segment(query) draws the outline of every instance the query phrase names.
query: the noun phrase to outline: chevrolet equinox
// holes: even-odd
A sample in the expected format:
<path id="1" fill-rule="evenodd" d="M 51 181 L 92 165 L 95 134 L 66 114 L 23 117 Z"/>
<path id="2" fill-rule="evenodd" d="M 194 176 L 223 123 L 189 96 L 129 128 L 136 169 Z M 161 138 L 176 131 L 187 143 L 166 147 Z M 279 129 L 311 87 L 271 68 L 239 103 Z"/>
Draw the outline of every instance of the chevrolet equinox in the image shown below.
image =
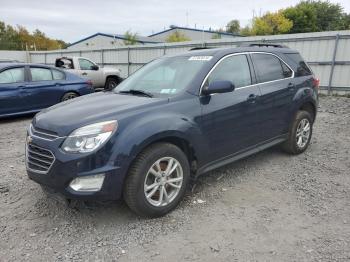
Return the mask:
<path id="1" fill-rule="evenodd" d="M 45 109 L 36 115 L 29 126 L 26 143 L 26 166 L 29 177 L 47 190 L 68 200 L 115 200 L 123 198 L 129 207 L 139 215 L 151 217 L 162 216 L 176 207 L 183 197 L 190 181 L 199 175 L 280 143 L 285 151 L 291 154 L 301 154 L 309 145 L 318 104 L 318 92 L 319 82 L 298 52 L 283 46 L 257 43 L 239 47 L 197 50 L 178 55 L 161 57 L 149 63 L 130 76 L 113 90 L 79 97 Z"/>

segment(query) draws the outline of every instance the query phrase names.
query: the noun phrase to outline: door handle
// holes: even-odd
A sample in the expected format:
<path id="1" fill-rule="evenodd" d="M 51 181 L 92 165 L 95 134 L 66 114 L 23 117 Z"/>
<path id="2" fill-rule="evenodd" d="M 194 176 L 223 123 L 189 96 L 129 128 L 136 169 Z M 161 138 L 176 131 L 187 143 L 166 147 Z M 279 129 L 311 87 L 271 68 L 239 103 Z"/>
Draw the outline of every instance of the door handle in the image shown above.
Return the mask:
<path id="1" fill-rule="evenodd" d="M 295 86 L 295 84 L 291 83 L 289 83 L 287 87 L 289 91 L 290 89 L 291 91 L 294 90 Z"/>
<path id="2" fill-rule="evenodd" d="M 81 74 L 84 76 L 89 75 L 85 72 Z"/>
<path id="3" fill-rule="evenodd" d="M 251 103 L 255 103 L 258 98 L 258 96 L 254 94 L 250 94 L 246 100 L 247 102 Z"/>

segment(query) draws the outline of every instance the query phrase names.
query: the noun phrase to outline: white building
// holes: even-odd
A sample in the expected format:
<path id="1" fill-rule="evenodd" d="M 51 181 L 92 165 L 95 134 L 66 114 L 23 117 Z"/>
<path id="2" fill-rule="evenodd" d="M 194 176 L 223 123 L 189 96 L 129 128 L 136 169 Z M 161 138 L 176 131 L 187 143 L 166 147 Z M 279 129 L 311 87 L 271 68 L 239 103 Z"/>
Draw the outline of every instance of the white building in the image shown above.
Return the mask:
<path id="1" fill-rule="evenodd" d="M 111 34 L 99 33 L 95 34 L 75 42 L 71 44 L 67 47 L 67 49 L 72 50 L 81 50 L 102 49 L 111 49 L 122 46 L 125 46 L 125 41 L 128 41 L 127 40 L 123 35 Z M 158 43 L 161 41 L 147 37 L 137 36 L 137 44 L 153 44 Z"/>
<path id="2" fill-rule="evenodd" d="M 166 30 L 150 35 L 148 37 L 154 40 L 156 40 L 162 42 L 166 42 L 168 37 L 174 33 L 177 32 L 189 39 L 189 41 L 202 41 L 221 38 L 221 39 L 226 38 L 232 38 L 240 36 L 241 35 L 224 32 L 200 29 L 183 27 L 175 26 L 170 26 L 170 28 Z"/>
<path id="3" fill-rule="evenodd" d="M 233 38 L 239 36 L 234 34 L 223 32 L 190 28 L 174 26 L 171 26 L 169 29 L 153 34 L 147 37 L 141 36 L 137 36 L 137 43 L 135 44 L 141 45 L 161 43 L 167 42 L 168 37 L 174 33 L 177 32 L 189 39 L 189 41 L 202 41 L 221 38 Z M 73 43 L 68 46 L 66 49 L 73 50 L 112 49 L 118 47 L 125 46 L 127 41 L 124 35 L 100 33 L 95 34 L 87 37 Z"/>

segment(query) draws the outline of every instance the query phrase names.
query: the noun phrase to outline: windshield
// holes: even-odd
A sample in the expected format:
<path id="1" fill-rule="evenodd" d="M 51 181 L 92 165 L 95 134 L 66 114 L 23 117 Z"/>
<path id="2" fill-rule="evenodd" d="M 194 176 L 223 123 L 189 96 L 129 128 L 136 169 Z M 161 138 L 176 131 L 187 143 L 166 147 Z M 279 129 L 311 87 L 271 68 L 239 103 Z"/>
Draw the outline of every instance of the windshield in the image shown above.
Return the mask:
<path id="1" fill-rule="evenodd" d="M 178 57 L 160 58 L 146 65 L 137 71 L 125 80 L 114 89 L 114 92 L 119 93 L 126 93 L 130 91 L 135 91 L 135 90 L 144 92 L 153 96 L 164 96 L 168 97 L 176 94 L 184 90 L 193 79 L 197 73 L 201 70 L 202 66 L 212 58 L 207 56 L 206 59 L 195 59 L 193 57 Z M 133 92 L 131 93 L 135 94 L 137 93 Z"/>

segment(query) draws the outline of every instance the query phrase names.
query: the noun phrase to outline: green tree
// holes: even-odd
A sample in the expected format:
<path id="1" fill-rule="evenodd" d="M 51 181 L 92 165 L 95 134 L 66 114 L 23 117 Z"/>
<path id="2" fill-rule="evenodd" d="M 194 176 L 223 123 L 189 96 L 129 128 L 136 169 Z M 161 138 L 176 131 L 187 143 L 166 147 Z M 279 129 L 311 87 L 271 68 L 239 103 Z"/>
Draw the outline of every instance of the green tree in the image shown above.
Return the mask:
<path id="1" fill-rule="evenodd" d="M 0 49 L 5 50 L 24 50 L 28 47 L 29 50 L 53 50 L 67 47 L 63 40 L 59 40 L 51 39 L 44 34 L 44 33 L 37 29 L 31 35 L 25 27 L 18 25 L 16 28 L 10 25 L 6 25 L 5 23 L 0 21 Z"/>
<path id="2" fill-rule="evenodd" d="M 124 36 L 125 40 L 123 41 L 125 45 L 134 45 L 138 43 L 137 38 L 137 33 L 133 33 L 129 30 L 125 32 Z"/>
<path id="3" fill-rule="evenodd" d="M 237 34 L 240 32 L 240 24 L 239 20 L 231 20 L 227 25 L 226 27 L 226 31 L 230 33 Z"/>
<path id="4" fill-rule="evenodd" d="M 320 31 L 343 30 L 348 28 L 349 24 L 347 24 L 347 14 L 343 12 L 343 7 L 339 4 L 330 3 L 329 1 L 303 1 L 293 7 L 289 7 L 283 11 L 284 16 L 293 22 L 293 26 L 290 31 L 291 33 L 315 32 Z"/>
<path id="5" fill-rule="evenodd" d="M 182 42 L 189 41 L 192 39 L 190 39 L 184 35 L 184 34 L 177 31 L 175 31 L 175 32 L 171 34 L 166 38 L 166 42 Z"/>
<path id="6" fill-rule="evenodd" d="M 266 35 L 281 34 L 288 33 L 292 27 L 293 26 L 293 22 L 285 17 L 281 11 L 277 11 L 279 12 L 271 13 L 269 12 L 264 15 L 261 17 L 257 17 L 253 19 L 252 27 L 251 27 L 250 31 L 250 35 Z"/>
<path id="7" fill-rule="evenodd" d="M 20 48 L 20 43 L 18 34 L 15 28 L 10 25 L 8 25 L 4 24 L 6 23 L 0 22 L 0 49 L 7 50 L 19 50 Z"/>
<path id="8" fill-rule="evenodd" d="M 350 12 L 348 15 L 347 13 L 344 17 L 345 29 L 348 30 L 350 29 Z"/>
<path id="9" fill-rule="evenodd" d="M 248 25 L 240 29 L 240 35 L 245 36 L 251 36 L 252 34 L 251 29 Z"/>

